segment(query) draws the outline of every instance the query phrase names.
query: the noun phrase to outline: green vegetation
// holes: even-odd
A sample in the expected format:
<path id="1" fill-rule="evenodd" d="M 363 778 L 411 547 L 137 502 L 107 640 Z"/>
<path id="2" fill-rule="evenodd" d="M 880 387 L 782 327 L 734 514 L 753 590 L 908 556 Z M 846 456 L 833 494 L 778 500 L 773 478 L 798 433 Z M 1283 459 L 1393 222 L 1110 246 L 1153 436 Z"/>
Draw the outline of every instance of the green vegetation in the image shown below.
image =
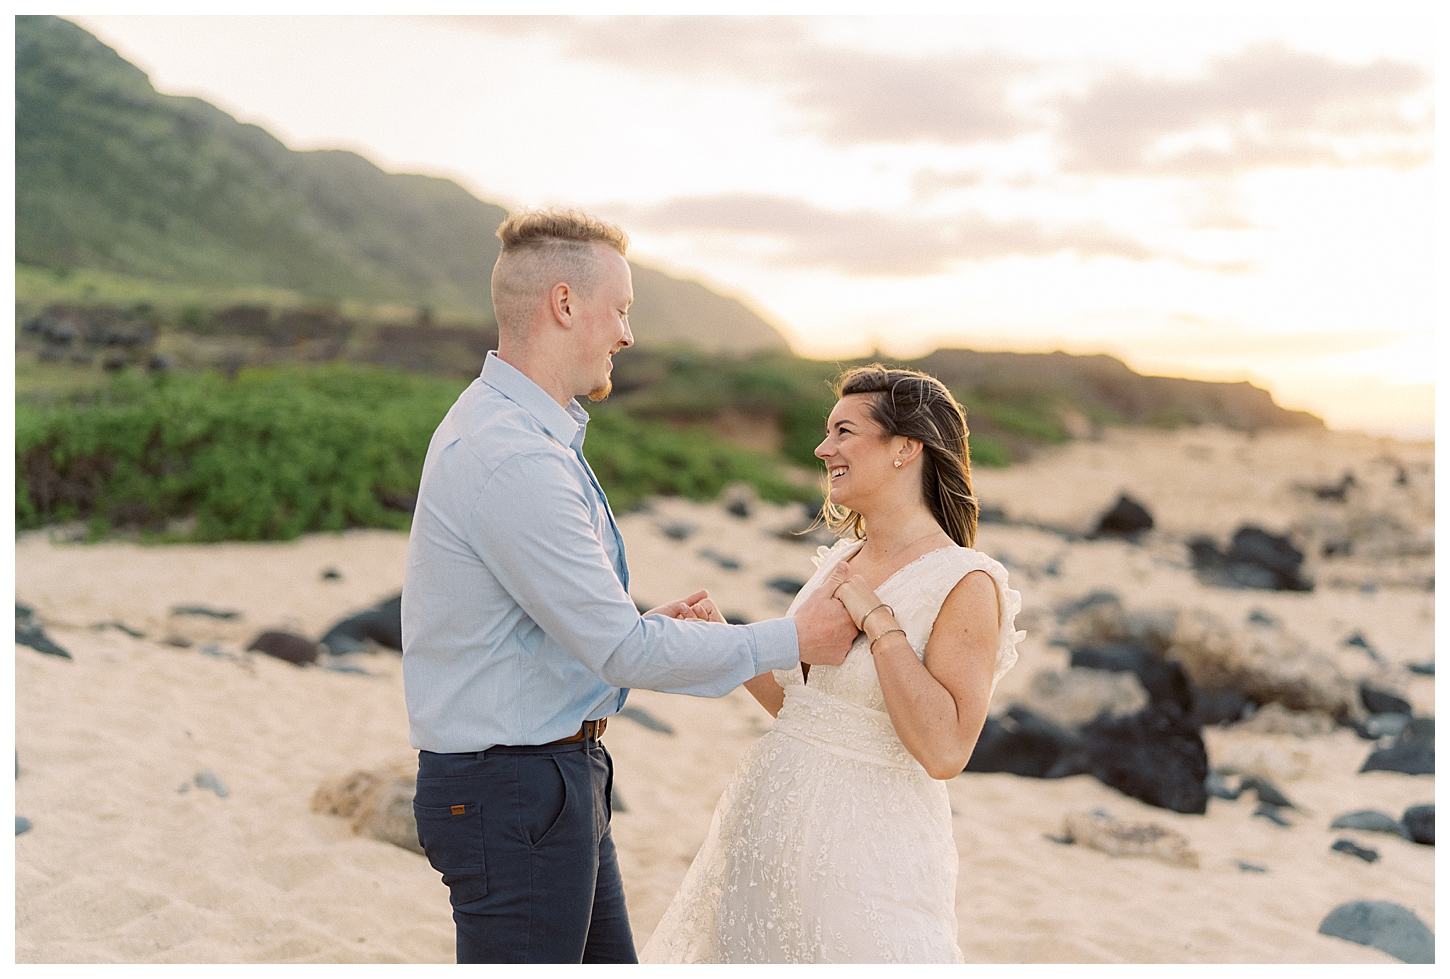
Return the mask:
<path id="1" fill-rule="evenodd" d="M 208 541 L 289 539 L 303 533 L 359 526 L 406 528 L 429 439 L 463 385 L 453 380 L 337 363 L 243 370 L 231 381 L 216 373 L 153 375 L 127 371 L 96 387 L 35 390 L 16 402 L 16 521 L 19 529 L 76 519 L 89 520 L 93 537 L 117 527 L 142 527 L 152 538 Z M 585 449 L 615 507 L 624 508 L 651 494 L 680 494 L 699 499 L 713 498 L 729 481 L 746 480 L 767 500 L 806 499 L 814 494 L 783 476 L 779 463 L 702 433 L 683 432 L 608 409 L 598 412 Z M 187 530 L 166 532 L 167 525 L 184 517 L 194 521 Z"/>

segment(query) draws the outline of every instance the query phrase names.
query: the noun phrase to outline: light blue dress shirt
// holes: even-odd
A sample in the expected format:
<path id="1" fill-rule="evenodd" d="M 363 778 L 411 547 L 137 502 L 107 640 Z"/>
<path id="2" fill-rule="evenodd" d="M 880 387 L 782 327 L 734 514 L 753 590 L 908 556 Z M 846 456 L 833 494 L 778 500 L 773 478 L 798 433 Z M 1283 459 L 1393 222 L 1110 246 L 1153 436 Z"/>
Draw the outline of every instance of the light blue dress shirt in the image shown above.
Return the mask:
<path id="1" fill-rule="evenodd" d="M 785 618 L 740 626 L 641 616 L 629 595 L 624 546 L 606 499 L 581 450 L 589 415 L 572 399 L 566 410 L 525 375 L 490 351 L 480 376 L 463 392 L 434 433 L 427 452 L 409 542 L 402 602 L 404 684 L 413 747 L 436 752 L 472 752 L 498 745 L 544 744 L 576 733 L 582 722 L 612 715 L 624 705 L 629 686 L 716 698 L 766 670 L 791 668 L 799 661 L 795 623 Z"/>

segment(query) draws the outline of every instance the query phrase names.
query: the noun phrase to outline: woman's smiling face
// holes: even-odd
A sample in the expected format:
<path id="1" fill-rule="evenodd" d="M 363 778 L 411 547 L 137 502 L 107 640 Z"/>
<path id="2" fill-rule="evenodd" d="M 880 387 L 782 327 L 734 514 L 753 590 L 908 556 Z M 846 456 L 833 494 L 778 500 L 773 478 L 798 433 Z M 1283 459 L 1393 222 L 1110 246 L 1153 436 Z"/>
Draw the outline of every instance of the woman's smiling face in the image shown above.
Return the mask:
<path id="1" fill-rule="evenodd" d="M 899 457 L 893 439 L 887 438 L 883 429 L 870 415 L 869 408 L 877 395 L 846 395 L 835 406 L 828 419 L 826 436 L 813 453 L 824 462 L 829 478 L 831 503 L 858 511 L 859 507 L 853 504 L 869 499 L 885 480 L 897 474 L 893 461 Z"/>

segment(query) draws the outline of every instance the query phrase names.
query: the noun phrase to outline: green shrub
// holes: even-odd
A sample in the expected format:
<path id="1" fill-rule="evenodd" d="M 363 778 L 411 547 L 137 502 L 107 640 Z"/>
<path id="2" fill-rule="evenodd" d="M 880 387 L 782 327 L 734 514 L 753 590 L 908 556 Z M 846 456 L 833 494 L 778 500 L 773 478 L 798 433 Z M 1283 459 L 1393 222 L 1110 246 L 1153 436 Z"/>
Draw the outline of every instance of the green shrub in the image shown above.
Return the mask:
<path id="1" fill-rule="evenodd" d="M 216 374 L 156 376 L 122 373 L 101 388 L 55 398 L 26 397 L 16 408 L 16 522 L 22 530 L 61 520 L 89 519 L 95 537 L 118 525 L 160 531 L 174 518 L 195 518 L 189 538 L 200 541 L 290 539 L 303 533 L 361 526 L 405 529 L 410 521 L 403 501 L 416 493 L 430 436 L 464 385 L 459 381 L 341 363 L 243 370 L 231 381 Z M 747 481 L 768 500 L 805 499 L 813 495 L 782 477 L 779 462 L 730 444 L 704 431 L 680 431 L 608 408 L 596 409 L 585 450 L 613 504 L 623 510 L 649 494 L 679 494 L 698 499 L 713 498 L 728 482 Z"/>

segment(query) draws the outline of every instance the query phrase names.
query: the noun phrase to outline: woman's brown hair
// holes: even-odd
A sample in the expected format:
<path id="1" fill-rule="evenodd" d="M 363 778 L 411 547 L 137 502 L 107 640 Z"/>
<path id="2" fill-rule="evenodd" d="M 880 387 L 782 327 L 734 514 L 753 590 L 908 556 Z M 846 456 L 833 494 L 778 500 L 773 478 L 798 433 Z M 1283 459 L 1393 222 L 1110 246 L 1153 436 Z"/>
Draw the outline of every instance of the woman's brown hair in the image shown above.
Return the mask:
<path id="1" fill-rule="evenodd" d="M 922 442 L 922 487 L 924 500 L 939 525 L 959 546 L 972 547 L 975 543 L 979 506 L 972 488 L 965 412 L 944 385 L 934 377 L 919 371 L 873 364 L 848 370 L 835 383 L 837 399 L 850 395 L 873 395 L 868 407 L 869 414 L 884 431 L 885 438 L 901 436 Z M 827 498 L 821 514 L 827 527 L 839 534 L 847 532 L 859 540 L 867 535 L 862 515 L 830 502 Z"/>

